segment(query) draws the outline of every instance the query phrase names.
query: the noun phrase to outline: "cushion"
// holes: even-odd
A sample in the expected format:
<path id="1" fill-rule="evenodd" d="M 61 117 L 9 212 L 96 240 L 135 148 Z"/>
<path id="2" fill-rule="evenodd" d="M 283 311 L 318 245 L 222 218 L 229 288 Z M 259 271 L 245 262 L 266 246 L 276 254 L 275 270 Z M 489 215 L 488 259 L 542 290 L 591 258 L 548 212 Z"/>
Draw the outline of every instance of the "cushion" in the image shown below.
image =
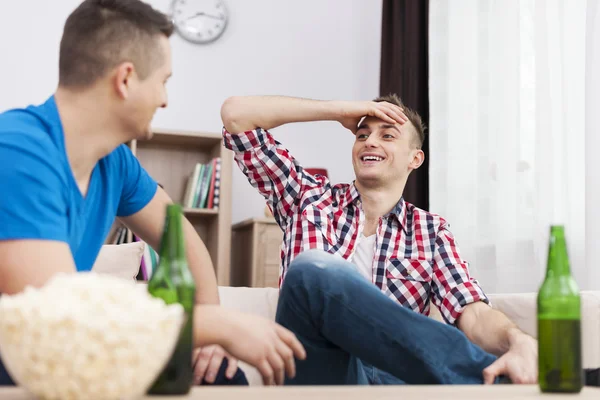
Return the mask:
<path id="1" fill-rule="evenodd" d="M 241 312 L 255 314 L 271 320 L 275 320 L 276 311 L 278 300 L 279 290 L 275 288 L 268 288 L 232 287 L 219 286 L 219 293 L 220 299 L 222 307 L 234 309 Z"/>
<path id="2" fill-rule="evenodd" d="M 600 291 L 580 291 L 581 300 L 582 326 L 583 368 L 598 368 L 600 365 L 600 341 L 598 337 L 598 333 L 600 329 Z M 510 293 L 506 294 L 501 294 L 489 295 L 490 300 L 496 309 L 502 312 L 522 330 L 533 337 L 537 337 L 537 293 Z"/>
<path id="3" fill-rule="evenodd" d="M 230 308 L 241 312 L 253 314 L 267 318 L 271 320 L 275 320 L 276 310 L 278 301 L 279 289 L 273 288 L 227 287 L 219 286 L 219 293 L 221 305 L 225 308 Z M 262 386 L 262 378 L 257 369 L 242 361 L 239 361 L 239 366 L 244 372 L 248 381 L 251 386 Z"/>
<path id="4" fill-rule="evenodd" d="M 103 245 L 92 268 L 93 272 L 110 275 L 130 280 L 135 280 L 140 268 L 141 260 L 145 250 L 145 242 L 135 242 L 126 244 L 112 245 Z"/>

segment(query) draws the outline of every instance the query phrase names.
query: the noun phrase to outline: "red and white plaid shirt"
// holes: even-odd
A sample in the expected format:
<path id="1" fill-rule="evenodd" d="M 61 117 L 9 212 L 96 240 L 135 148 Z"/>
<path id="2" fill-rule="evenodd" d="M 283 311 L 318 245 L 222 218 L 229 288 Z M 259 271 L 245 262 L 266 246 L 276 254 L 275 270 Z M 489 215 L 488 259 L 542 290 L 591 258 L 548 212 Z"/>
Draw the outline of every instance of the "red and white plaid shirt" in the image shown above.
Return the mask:
<path id="1" fill-rule="evenodd" d="M 264 196 L 284 234 L 281 250 L 280 286 L 292 260 L 303 251 L 310 249 L 321 249 L 351 261 L 362 231 L 364 220 L 360 196 L 354 184 L 343 184 L 331 185 L 328 179 L 320 175 L 313 176 L 307 173 L 281 144 L 275 140 L 268 131 L 259 128 L 241 134 L 233 135 L 223 129 L 224 145 L 234 152 L 234 159 L 253 186 Z M 428 316 L 431 300 L 440 310 L 447 323 L 454 323 L 464 307 L 468 304 L 479 301 L 489 302 L 476 280 L 469 275 L 468 264 L 462 259 L 446 221 L 439 216 L 420 209 L 401 199 L 393 210 L 380 219 L 376 233 L 376 248 L 372 266 L 372 281 L 383 293 L 403 306 Z"/>

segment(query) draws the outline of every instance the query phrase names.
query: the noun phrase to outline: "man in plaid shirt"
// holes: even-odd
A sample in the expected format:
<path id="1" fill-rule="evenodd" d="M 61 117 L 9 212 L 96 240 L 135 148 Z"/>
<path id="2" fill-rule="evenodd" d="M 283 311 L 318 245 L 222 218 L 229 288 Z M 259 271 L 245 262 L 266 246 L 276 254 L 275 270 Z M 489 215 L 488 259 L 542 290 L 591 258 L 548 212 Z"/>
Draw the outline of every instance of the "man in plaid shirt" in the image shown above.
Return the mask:
<path id="1" fill-rule="evenodd" d="M 232 97 L 224 103 L 221 111 L 225 146 L 233 151 L 237 163 L 250 182 L 265 198 L 284 234 L 281 252 L 280 295 L 276 320 L 295 333 L 308 351 L 306 360 L 298 361 L 296 376 L 286 382 L 292 384 L 399 384 L 441 383 L 446 384 L 494 383 L 504 376 L 517 383 L 535 383 L 537 379 L 537 341 L 522 332 L 503 314 L 492 309 L 477 281 L 470 276 L 467 262 L 463 260 L 445 219 L 404 202 L 402 195 L 409 173 L 423 163 L 424 128 L 418 114 L 404 106 L 395 95 L 368 102 L 319 101 L 277 96 L 255 97 Z M 293 156 L 269 133 L 269 129 L 288 123 L 320 120 L 336 120 L 355 134 L 352 158 L 356 179 L 352 184 L 332 184 L 324 176 L 308 174 Z M 447 325 L 427 317 L 432 302 L 438 307 Z M 281 359 L 282 364 L 293 365 L 289 359 Z"/>

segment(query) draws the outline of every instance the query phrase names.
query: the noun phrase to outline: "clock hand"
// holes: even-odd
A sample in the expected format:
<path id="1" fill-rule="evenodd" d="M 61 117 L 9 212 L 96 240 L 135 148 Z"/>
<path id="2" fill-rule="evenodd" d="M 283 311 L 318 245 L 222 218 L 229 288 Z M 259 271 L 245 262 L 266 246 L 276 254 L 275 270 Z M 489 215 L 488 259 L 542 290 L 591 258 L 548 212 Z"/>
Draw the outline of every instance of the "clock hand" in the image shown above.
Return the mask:
<path id="1" fill-rule="evenodd" d="M 201 16 L 203 16 L 215 19 L 222 20 L 223 20 L 223 17 L 221 16 L 217 16 L 205 13 L 206 12 L 197 12 L 197 13 L 187 18 L 186 19 L 185 21 Z"/>

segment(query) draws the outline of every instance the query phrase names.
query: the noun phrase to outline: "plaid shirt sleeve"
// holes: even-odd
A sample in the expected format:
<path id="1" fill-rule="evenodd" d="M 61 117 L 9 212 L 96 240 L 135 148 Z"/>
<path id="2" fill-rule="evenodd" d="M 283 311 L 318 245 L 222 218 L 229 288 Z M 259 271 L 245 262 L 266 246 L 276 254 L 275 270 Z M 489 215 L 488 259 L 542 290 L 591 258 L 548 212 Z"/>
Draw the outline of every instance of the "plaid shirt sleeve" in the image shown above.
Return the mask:
<path id="1" fill-rule="evenodd" d="M 322 183 L 311 175 L 306 173 L 297 161 L 281 143 L 277 142 L 268 131 L 260 128 L 238 134 L 231 134 L 223 127 L 224 146 L 233 151 L 235 161 L 249 181 L 262 195 L 266 200 L 276 220 L 281 227 L 287 225 L 288 220 L 297 209 L 300 197 L 303 192 Z"/>
<path id="2" fill-rule="evenodd" d="M 478 301 L 482 301 L 489 305 L 489 301 L 477 281 L 470 276 L 468 269 L 468 263 L 461 258 L 460 254 L 453 235 L 448 229 L 447 223 L 443 220 L 437 236 L 436 241 L 434 260 L 433 289 L 434 293 L 433 302 L 439 309 L 446 322 L 450 324 L 455 324 L 456 320 L 462 312 L 465 306 Z"/>

